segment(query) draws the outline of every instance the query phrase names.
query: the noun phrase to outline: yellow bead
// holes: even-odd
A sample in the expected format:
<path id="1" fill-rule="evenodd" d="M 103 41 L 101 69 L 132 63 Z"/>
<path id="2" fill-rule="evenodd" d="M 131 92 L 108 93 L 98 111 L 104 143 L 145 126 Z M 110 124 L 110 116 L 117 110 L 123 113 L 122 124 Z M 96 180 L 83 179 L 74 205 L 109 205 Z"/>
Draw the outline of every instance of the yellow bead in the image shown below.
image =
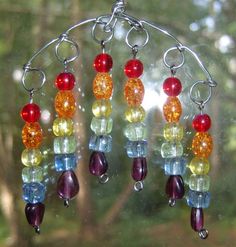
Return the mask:
<path id="1" fill-rule="evenodd" d="M 178 98 L 179 97 L 168 97 L 166 102 L 163 107 L 163 110 L 164 116 L 167 122 L 179 122 L 180 118 L 182 114 L 182 108 L 181 103 Z"/>
<path id="2" fill-rule="evenodd" d="M 42 130 L 38 122 L 33 122 L 35 123 L 26 123 L 22 130 L 22 138 L 23 144 L 24 144 L 26 148 L 38 148 L 41 144 L 43 139 L 43 135 Z"/>
<path id="3" fill-rule="evenodd" d="M 213 143 L 212 138 L 210 134 L 206 132 L 198 132 L 193 139 L 192 144 L 192 150 L 195 155 L 195 156 L 205 158 L 209 157 L 212 151 L 213 147 Z"/>
<path id="4" fill-rule="evenodd" d="M 164 137 L 167 141 L 172 142 L 178 142 L 182 140 L 183 138 L 184 133 L 184 129 L 183 126 L 178 123 L 167 123 L 164 128 Z"/>
<path id="5" fill-rule="evenodd" d="M 126 110 L 125 115 L 126 120 L 130 122 L 131 123 L 142 122 L 145 118 L 146 113 L 145 112 L 144 108 L 141 106 L 137 107 L 130 107 Z"/>
<path id="6" fill-rule="evenodd" d="M 53 131 L 54 135 L 59 136 L 70 136 L 73 132 L 74 129 L 73 122 L 70 118 L 56 118 L 53 123 Z"/>
<path id="7" fill-rule="evenodd" d="M 95 117 L 100 118 L 104 117 L 107 118 L 111 115 L 112 111 L 112 106 L 110 100 L 97 100 L 93 103 L 92 110 L 92 111 Z"/>
<path id="8" fill-rule="evenodd" d="M 198 175 L 207 175 L 209 173 L 210 167 L 209 161 L 207 159 L 198 157 L 194 157 L 190 163 L 189 167 L 192 173 Z"/>
<path id="9" fill-rule="evenodd" d="M 113 89 L 113 82 L 111 77 L 109 73 L 98 73 L 95 78 L 93 82 L 93 92 L 96 99 L 109 99 L 112 97 Z"/>
<path id="10" fill-rule="evenodd" d="M 40 150 L 38 149 L 26 149 L 22 152 L 21 159 L 22 163 L 26 166 L 29 167 L 33 166 L 37 166 L 41 163 L 42 159 L 42 155 Z"/>

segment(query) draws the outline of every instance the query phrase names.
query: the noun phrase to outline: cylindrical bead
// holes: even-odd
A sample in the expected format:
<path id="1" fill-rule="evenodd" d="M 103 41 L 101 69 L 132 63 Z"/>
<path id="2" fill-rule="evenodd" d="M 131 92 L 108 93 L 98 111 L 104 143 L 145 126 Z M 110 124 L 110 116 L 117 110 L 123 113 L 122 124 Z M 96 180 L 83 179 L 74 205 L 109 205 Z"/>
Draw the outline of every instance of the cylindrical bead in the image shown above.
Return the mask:
<path id="1" fill-rule="evenodd" d="M 112 148 L 112 137 L 108 135 L 102 135 L 98 136 L 96 135 L 92 135 L 89 142 L 89 149 L 92 150 L 100 152 L 102 152 L 106 153 L 111 152 Z"/>
<path id="2" fill-rule="evenodd" d="M 113 122 L 112 118 L 99 118 L 93 117 L 92 121 L 90 126 L 92 131 L 97 135 L 106 135 L 112 132 Z"/>
<path id="3" fill-rule="evenodd" d="M 205 192 L 209 191 L 210 185 L 210 177 L 207 175 L 191 175 L 190 179 L 189 180 L 189 188 L 194 191 Z"/>
<path id="4" fill-rule="evenodd" d="M 183 147 L 181 143 L 179 142 L 174 142 L 176 143 L 170 142 L 166 142 L 168 143 L 163 143 L 161 149 L 161 154 L 163 158 L 174 158 L 179 157 L 183 155 Z"/>
<path id="5" fill-rule="evenodd" d="M 187 198 L 187 202 L 190 207 L 199 208 L 208 208 L 210 204 L 211 195 L 210 192 L 200 192 L 189 190 Z"/>
<path id="6" fill-rule="evenodd" d="M 44 168 L 36 166 L 38 167 L 27 167 L 22 170 L 22 179 L 24 183 L 38 182 L 42 182 L 43 180 L 43 169 Z"/>
<path id="7" fill-rule="evenodd" d="M 77 165 L 77 161 L 76 156 L 75 154 L 56 154 L 54 157 L 55 164 L 55 168 L 57 172 L 72 170 L 74 170 L 75 169 Z"/>
<path id="8" fill-rule="evenodd" d="M 23 186 L 23 198 L 27 203 L 31 203 L 33 204 L 38 203 L 44 201 L 45 197 L 46 189 L 45 185 L 41 183 L 24 183 Z"/>
<path id="9" fill-rule="evenodd" d="M 66 154 L 75 153 L 77 146 L 76 140 L 75 136 L 67 136 L 63 137 L 58 137 L 54 138 L 54 153 L 57 154 Z"/>
<path id="10" fill-rule="evenodd" d="M 144 123 L 131 123 L 126 126 L 124 130 L 124 135 L 131 141 L 136 141 L 145 140 L 147 135 L 147 132 L 146 127 Z"/>

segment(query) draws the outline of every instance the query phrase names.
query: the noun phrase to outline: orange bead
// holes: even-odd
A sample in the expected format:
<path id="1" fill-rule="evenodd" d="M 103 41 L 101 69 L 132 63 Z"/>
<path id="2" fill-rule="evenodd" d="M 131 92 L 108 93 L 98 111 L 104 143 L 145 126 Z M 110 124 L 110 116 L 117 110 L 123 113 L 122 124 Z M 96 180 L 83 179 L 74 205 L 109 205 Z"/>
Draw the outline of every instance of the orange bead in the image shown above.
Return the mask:
<path id="1" fill-rule="evenodd" d="M 57 114 L 58 112 L 59 117 L 66 118 L 72 118 L 75 112 L 76 108 L 76 102 L 74 97 L 72 91 L 59 91 L 56 96 L 55 99 L 55 107 Z"/>
<path id="2" fill-rule="evenodd" d="M 97 73 L 97 74 L 93 82 L 93 92 L 96 99 L 105 99 L 107 100 L 111 98 L 112 97 L 113 89 L 113 82 L 111 77 L 109 73 Z"/>
<path id="3" fill-rule="evenodd" d="M 33 122 L 35 123 L 26 123 L 22 130 L 22 138 L 23 144 L 24 144 L 26 148 L 37 148 L 41 145 L 43 138 L 43 133 L 41 128 L 38 122 Z"/>
<path id="4" fill-rule="evenodd" d="M 141 105 L 143 100 L 145 91 L 144 86 L 141 80 L 137 78 L 130 78 L 126 83 L 124 89 L 124 96 L 128 104 L 128 105 L 133 106 L 137 106 Z"/>
<path id="5" fill-rule="evenodd" d="M 166 102 L 163 107 L 163 110 L 164 116 L 167 122 L 175 122 L 173 123 L 179 122 L 180 118 L 182 114 L 182 108 L 181 103 L 177 97 L 168 97 Z"/>
<path id="6" fill-rule="evenodd" d="M 204 158 L 208 158 L 210 155 L 212 151 L 213 147 L 213 142 L 212 138 L 210 134 L 206 132 L 198 132 L 193 139 L 192 144 L 192 150 L 194 154 L 198 157 Z"/>

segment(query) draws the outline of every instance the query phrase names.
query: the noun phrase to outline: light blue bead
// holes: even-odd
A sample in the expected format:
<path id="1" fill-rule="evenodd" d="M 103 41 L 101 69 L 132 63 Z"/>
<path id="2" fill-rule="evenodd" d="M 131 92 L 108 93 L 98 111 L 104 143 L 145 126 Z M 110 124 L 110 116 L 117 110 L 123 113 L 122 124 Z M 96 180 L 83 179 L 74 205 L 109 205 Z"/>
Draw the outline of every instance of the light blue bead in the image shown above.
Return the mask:
<path id="1" fill-rule="evenodd" d="M 41 202 L 43 202 L 45 198 L 46 188 L 44 184 L 40 183 L 24 183 L 23 186 L 23 201 L 24 199 L 27 203 L 31 203 L 33 204 Z"/>
<path id="2" fill-rule="evenodd" d="M 91 150 L 102 152 L 106 152 L 105 153 L 111 152 L 112 148 L 112 137 L 109 135 L 104 135 L 96 136 L 98 135 L 94 135 L 90 137 L 89 148 Z"/>
<path id="3" fill-rule="evenodd" d="M 187 198 L 187 203 L 190 207 L 199 208 L 208 208 L 210 204 L 211 195 L 210 192 L 199 192 L 191 190 L 189 190 Z"/>
<path id="4" fill-rule="evenodd" d="M 54 138 L 54 153 L 57 154 L 70 154 L 75 152 L 77 147 L 76 139 L 75 136 L 67 136 L 63 137 L 58 137 Z"/>
<path id="5" fill-rule="evenodd" d="M 186 159 L 182 157 L 177 157 L 175 158 L 165 159 L 164 168 L 165 171 L 165 175 L 181 175 L 185 174 L 187 165 L 187 159 Z"/>
<path id="6" fill-rule="evenodd" d="M 54 159 L 55 161 L 55 170 L 58 172 L 71 170 L 75 169 L 77 165 L 77 161 L 76 156 L 75 154 L 64 154 L 60 155 L 55 155 Z"/>
<path id="7" fill-rule="evenodd" d="M 146 157 L 147 155 L 147 141 L 128 141 L 126 145 L 126 148 L 128 157 L 133 158 L 142 157 Z"/>

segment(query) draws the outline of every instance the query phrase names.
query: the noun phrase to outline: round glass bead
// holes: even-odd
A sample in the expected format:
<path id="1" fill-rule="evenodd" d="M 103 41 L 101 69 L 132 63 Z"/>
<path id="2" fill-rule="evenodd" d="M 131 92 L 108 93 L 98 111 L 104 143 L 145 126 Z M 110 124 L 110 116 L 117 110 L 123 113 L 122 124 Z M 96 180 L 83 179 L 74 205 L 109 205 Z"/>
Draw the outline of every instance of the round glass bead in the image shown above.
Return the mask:
<path id="1" fill-rule="evenodd" d="M 60 90 L 72 90 L 74 88 L 75 84 L 75 78 L 73 74 L 72 73 L 64 72 L 62 73 L 60 73 L 57 77 L 55 81 L 55 86 Z"/>
<path id="2" fill-rule="evenodd" d="M 143 73 L 143 65 L 141 61 L 137 59 L 132 59 L 127 62 L 125 66 L 124 71 L 127 77 L 132 78 L 136 78 L 140 77 Z"/>
<path id="3" fill-rule="evenodd" d="M 192 150 L 195 155 L 199 157 L 205 158 L 209 157 L 212 151 L 213 147 L 213 143 L 212 138 L 210 134 L 205 132 L 198 132 L 194 137 L 192 143 Z"/>
<path id="4" fill-rule="evenodd" d="M 106 73 L 110 71 L 113 65 L 113 61 L 111 56 L 109 54 L 103 53 L 98 55 L 97 55 L 94 61 L 94 67 L 96 71 L 102 73 Z"/>
<path id="5" fill-rule="evenodd" d="M 76 140 L 75 136 L 67 136 L 63 137 L 58 137 L 54 138 L 54 153 L 57 154 L 66 154 L 75 153 L 77 146 Z"/>
<path id="6" fill-rule="evenodd" d="M 72 118 L 76 110 L 76 102 L 73 94 L 72 91 L 59 91 L 56 96 L 55 99 L 55 107 L 57 114 L 58 112 L 59 117 L 66 118 Z"/>
<path id="7" fill-rule="evenodd" d="M 92 111 L 95 117 L 99 118 L 104 117 L 109 117 L 111 115 L 112 111 L 112 105 L 110 101 L 111 100 L 97 100 L 95 101 L 94 102 L 92 107 Z"/>
<path id="8" fill-rule="evenodd" d="M 194 129 L 198 132 L 205 132 L 209 130 L 211 126 L 211 119 L 209 115 L 205 114 L 201 114 L 194 117 L 196 118 L 193 119 L 193 123 L 192 124 Z"/>
<path id="9" fill-rule="evenodd" d="M 164 105 L 163 110 L 164 116 L 167 122 L 179 122 L 182 112 L 182 108 L 181 103 L 177 97 L 168 97 L 166 103 Z"/>
<path id="10" fill-rule="evenodd" d="M 112 97 L 113 89 L 113 82 L 111 76 L 107 73 L 98 73 L 95 78 L 93 82 L 93 91 L 95 98 L 99 100 L 100 99 L 107 99 L 107 100 L 111 98 Z"/>
<path id="11" fill-rule="evenodd" d="M 189 188 L 194 191 L 205 192 L 209 191 L 210 185 L 210 177 L 207 175 L 197 175 L 193 174 L 193 176 L 192 174 L 189 180 Z"/>
<path id="12" fill-rule="evenodd" d="M 29 167 L 33 166 L 37 166 L 41 163 L 42 159 L 42 154 L 40 150 L 38 149 L 26 149 L 22 152 L 21 159 L 22 163 L 26 166 Z"/>
<path id="13" fill-rule="evenodd" d="M 199 157 L 194 157 L 196 158 L 193 158 L 189 165 L 189 167 L 192 173 L 198 175 L 205 175 L 209 173 L 210 167 L 209 161 L 207 159 Z"/>
<path id="14" fill-rule="evenodd" d="M 183 126 L 178 123 L 167 123 L 164 128 L 164 137 L 167 141 L 172 142 L 178 142 L 182 140 L 183 138 L 184 133 L 184 129 Z"/>
<path id="15" fill-rule="evenodd" d="M 183 147 L 181 143 L 179 142 L 174 143 L 170 142 L 166 142 L 168 143 L 163 143 L 161 149 L 161 154 L 163 158 L 174 158 L 179 157 L 183 155 Z"/>
<path id="16" fill-rule="evenodd" d="M 146 127 L 144 123 L 132 123 L 127 125 L 124 130 L 124 135 L 131 141 L 138 141 L 145 140 L 147 135 L 147 132 Z"/>
<path id="17" fill-rule="evenodd" d="M 43 169 L 44 168 L 36 166 L 38 167 L 27 167 L 22 170 L 22 179 L 24 183 L 39 182 L 41 182 L 43 179 Z"/>
<path id="18" fill-rule="evenodd" d="M 54 135 L 59 136 L 68 136 L 72 135 L 74 129 L 73 122 L 70 118 L 56 118 L 53 123 L 53 131 Z"/>
<path id="19" fill-rule="evenodd" d="M 124 89 L 124 96 L 128 104 L 128 105 L 133 106 L 137 106 L 141 105 L 142 102 L 144 97 L 145 89 L 144 91 L 144 86 L 141 80 L 137 78 L 130 78 L 126 83 Z"/>
<path id="20" fill-rule="evenodd" d="M 92 131 L 97 135 L 106 135 L 112 132 L 113 122 L 112 118 L 99 118 L 93 117 L 92 121 L 90 126 Z"/>
<path id="21" fill-rule="evenodd" d="M 37 122 L 40 118 L 41 115 L 39 106 L 37 104 L 31 103 L 26 105 L 25 105 L 22 110 L 21 112 L 21 116 L 23 120 L 30 123 Z"/>
<path id="22" fill-rule="evenodd" d="M 179 79 L 175 77 L 170 77 L 166 79 L 163 84 L 163 89 L 165 93 L 169 96 L 177 96 L 181 93 L 182 89 L 182 85 Z"/>
<path id="23" fill-rule="evenodd" d="M 41 183 L 24 183 L 23 186 L 23 200 L 27 202 L 27 203 L 31 203 L 33 204 L 38 203 L 44 201 L 45 197 L 46 189 L 45 185 Z"/>
<path id="24" fill-rule="evenodd" d="M 42 130 L 38 122 L 34 122 L 36 123 L 26 123 L 22 130 L 22 138 L 23 144 L 24 144 L 26 148 L 38 148 L 41 144 L 43 139 L 43 135 Z"/>
<path id="25" fill-rule="evenodd" d="M 139 107 L 130 107 L 126 110 L 125 115 L 126 120 L 130 122 L 131 123 L 135 123 L 144 121 L 146 113 L 143 107 L 141 106 L 137 106 Z"/>

